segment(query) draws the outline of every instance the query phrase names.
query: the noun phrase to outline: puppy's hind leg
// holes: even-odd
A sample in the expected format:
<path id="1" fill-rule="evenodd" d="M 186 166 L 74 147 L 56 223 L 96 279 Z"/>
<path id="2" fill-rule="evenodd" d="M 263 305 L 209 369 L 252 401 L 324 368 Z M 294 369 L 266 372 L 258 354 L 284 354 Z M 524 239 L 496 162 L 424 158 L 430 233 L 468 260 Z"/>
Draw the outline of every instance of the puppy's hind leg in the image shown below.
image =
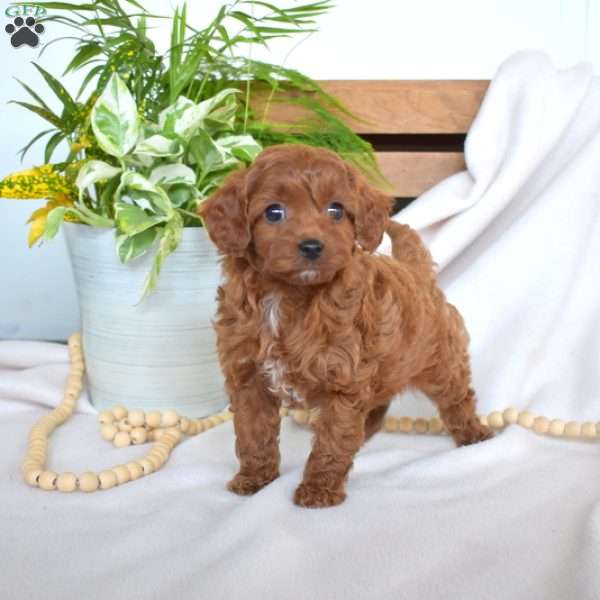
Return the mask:
<path id="1" fill-rule="evenodd" d="M 448 312 L 447 327 L 440 332 L 441 342 L 439 346 L 437 363 L 420 374 L 412 384 L 425 393 L 437 406 L 442 420 L 447 430 L 459 446 L 475 443 L 493 437 L 492 431 L 481 423 L 476 413 L 475 391 L 470 387 L 471 374 L 468 350 L 469 337 L 462 318 L 454 306 L 447 304 Z"/>
<path id="2" fill-rule="evenodd" d="M 364 442 L 368 441 L 374 434 L 381 430 L 389 405 L 389 403 L 382 406 L 378 406 L 372 409 L 367 413 L 365 421 L 365 437 Z"/>
<path id="3" fill-rule="evenodd" d="M 429 395 L 438 406 L 440 416 L 447 430 L 453 438 L 458 446 L 473 444 L 493 437 L 493 432 L 486 426 L 482 425 L 475 412 L 475 392 L 469 387 L 466 391 L 457 392 L 453 395 L 438 396 L 430 391 Z"/>

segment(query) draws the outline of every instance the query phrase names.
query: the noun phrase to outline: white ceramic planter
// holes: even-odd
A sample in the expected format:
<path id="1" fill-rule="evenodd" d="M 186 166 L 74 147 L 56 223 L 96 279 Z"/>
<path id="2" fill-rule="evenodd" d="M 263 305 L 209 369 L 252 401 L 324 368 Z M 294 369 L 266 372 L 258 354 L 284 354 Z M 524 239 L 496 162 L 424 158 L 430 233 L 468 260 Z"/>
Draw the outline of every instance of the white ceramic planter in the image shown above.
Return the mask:
<path id="1" fill-rule="evenodd" d="M 71 223 L 63 223 L 79 298 L 84 351 L 91 401 L 100 411 L 118 404 L 132 408 L 164 410 L 172 408 L 184 415 L 197 417 L 209 415 L 224 409 L 228 402 L 216 353 L 215 334 L 211 323 L 216 307 L 216 290 L 221 278 L 217 252 L 203 228 L 184 228 L 181 244 L 164 262 L 156 290 L 143 301 L 139 303 L 145 279 L 150 269 L 154 253 L 143 256 L 125 265 L 121 264 L 116 254 L 115 231 Z"/>

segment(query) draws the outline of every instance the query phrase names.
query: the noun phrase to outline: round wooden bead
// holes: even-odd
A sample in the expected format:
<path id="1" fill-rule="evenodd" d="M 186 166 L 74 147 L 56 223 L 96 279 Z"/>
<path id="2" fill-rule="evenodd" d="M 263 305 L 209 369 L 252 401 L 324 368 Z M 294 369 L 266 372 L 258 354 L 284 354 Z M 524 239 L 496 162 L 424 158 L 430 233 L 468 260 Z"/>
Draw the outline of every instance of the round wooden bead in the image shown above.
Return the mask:
<path id="1" fill-rule="evenodd" d="M 118 485 L 123 484 L 127 482 L 131 479 L 129 469 L 124 465 L 118 465 L 112 469 L 116 476 Z"/>
<path id="2" fill-rule="evenodd" d="M 174 427 L 171 427 L 166 429 L 166 433 L 169 434 L 170 438 L 172 438 L 175 444 L 179 443 L 183 438 L 183 434 L 182 433 L 178 428 Z"/>
<path id="3" fill-rule="evenodd" d="M 413 428 L 413 419 L 409 417 L 401 417 L 398 421 L 398 430 L 405 433 L 411 432 Z"/>
<path id="4" fill-rule="evenodd" d="M 535 417 L 530 411 L 524 411 L 519 414 L 518 420 L 518 424 L 526 428 L 531 428 L 533 425 Z"/>
<path id="5" fill-rule="evenodd" d="M 548 432 L 550 426 L 550 422 L 545 416 L 539 416 L 534 419 L 533 425 L 533 429 L 536 433 L 540 434 L 544 434 Z"/>
<path id="6" fill-rule="evenodd" d="M 99 482 L 97 474 L 93 472 L 85 472 L 80 474 L 78 479 L 79 483 L 79 489 L 84 492 L 92 492 L 98 490 Z"/>
<path id="7" fill-rule="evenodd" d="M 44 451 L 30 451 L 27 455 L 27 459 L 28 463 L 42 468 L 45 464 L 47 460 L 47 453 Z"/>
<path id="8" fill-rule="evenodd" d="M 26 457 L 22 463 L 21 468 L 23 474 L 25 474 L 29 471 L 34 470 L 39 470 L 40 472 L 44 470 L 44 465 L 38 461 L 30 458 Z"/>
<path id="9" fill-rule="evenodd" d="M 558 436 L 562 436 L 565 432 L 565 422 L 559 419 L 553 419 L 550 423 L 549 431 L 551 435 Z"/>
<path id="10" fill-rule="evenodd" d="M 69 472 L 65 472 L 58 475 L 56 486 L 59 491 L 64 492 L 71 492 L 77 490 L 77 476 L 73 473 Z"/>
<path id="11" fill-rule="evenodd" d="M 142 427 L 136 427 L 130 432 L 130 437 L 133 444 L 144 444 L 147 440 L 147 431 Z"/>
<path id="12" fill-rule="evenodd" d="M 158 411 L 152 411 L 146 414 L 146 424 L 150 427 L 155 428 L 160 426 L 161 422 L 161 413 Z"/>
<path id="13" fill-rule="evenodd" d="M 36 437 L 28 441 L 28 450 L 42 450 L 47 448 L 48 442 L 48 438 Z"/>
<path id="14" fill-rule="evenodd" d="M 154 465 L 151 460 L 150 460 L 146 457 L 138 461 L 145 475 L 151 474 L 155 470 Z"/>
<path id="15" fill-rule="evenodd" d="M 56 489 L 56 481 L 58 477 L 57 473 L 50 471 L 43 471 L 40 475 L 38 480 L 38 484 L 40 488 L 47 491 Z"/>
<path id="16" fill-rule="evenodd" d="M 126 417 L 128 413 L 127 407 L 126 409 L 124 406 L 115 406 L 112 410 L 113 415 L 116 420 L 120 420 Z"/>
<path id="17" fill-rule="evenodd" d="M 208 422 L 211 428 L 220 425 L 224 421 L 217 415 L 213 415 L 208 418 Z M 309 410 L 309 422 L 314 421 L 319 415 L 319 410 L 318 409 L 314 410 Z"/>
<path id="18" fill-rule="evenodd" d="M 151 464 L 153 468 L 154 471 L 158 470 L 163 465 L 165 461 L 161 457 L 156 454 L 152 454 L 152 452 L 145 456 L 140 463 L 141 465 L 143 460 L 148 460 Z"/>
<path id="19" fill-rule="evenodd" d="M 428 430 L 428 421 L 425 419 L 421 418 L 417 418 L 414 422 L 414 430 L 418 433 L 426 433 Z"/>
<path id="20" fill-rule="evenodd" d="M 115 436 L 113 442 L 116 447 L 121 448 L 129 446 L 131 442 L 130 434 L 123 431 L 119 431 Z"/>
<path id="21" fill-rule="evenodd" d="M 173 410 L 168 410 L 162 415 L 161 422 L 161 426 L 165 427 L 169 427 L 173 426 L 177 424 L 179 420 L 179 416 L 177 412 Z"/>
<path id="22" fill-rule="evenodd" d="M 169 448 L 154 446 L 148 455 L 149 456 L 155 456 L 162 460 L 164 463 L 168 458 L 170 453 L 168 449 Z"/>
<path id="23" fill-rule="evenodd" d="M 393 432 L 397 430 L 397 421 L 395 418 L 391 417 L 387 417 L 384 421 L 384 425 L 383 427 L 384 431 L 391 432 Z"/>
<path id="24" fill-rule="evenodd" d="M 486 427 L 488 426 L 488 419 L 487 415 L 479 415 L 479 420 L 481 424 L 482 425 Z"/>
<path id="25" fill-rule="evenodd" d="M 181 431 L 182 432 L 186 434 L 188 433 L 190 426 L 190 420 L 186 417 L 181 417 L 179 423 L 179 427 Z"/>
<path id="26" fill-rule="evenodd" d="M 138 462 L 130 462 L 125 465 L 129 471 L 130 477 L 132 481 L 137 479 L 143 476 L 144 472 L 141 466 Z"/>
<path id="27" fill-rule="evenodd" d="M 61 404 L 53 411 L 56 416 L 62 423 L 71 416 L 73 411 L 67 405 Z"/>
<path id="28" fill-rule="evenodd" d="M 431 417 L 428 422 L 428 429 L 430 433 L 434 434 L 438 434 L 442 432 L 444 428 L 443 423 L 439 417 Z"/>
<path id="29" fill-rule="evenodd" d="M 165 458 L 167 458 L 172 450 L 172 446 L 167 442 L 163 442 L 162 440 L 154 444 L 152 451 L 156 451 L 161 453 L 164 454 Z"/>
<path id="30" fill-rule="evenodd" d="M 117 424 L 119 431 L 128 432 L 130 432 L 133 428 L 133 427 L 129 421 L 128 418 L 123 418 L 118 421 Z"/>
<path id="31" fill-rule="evenodd" d="M 109 489 L 117 485 L 118 481 L 115 472 L 112 470 L 103 470 L 98 476 L 99 481 L 99 485 L 101 489 Z"/>
<path id="32" fill-rule="evenodd" d="M 565 429 L 565 434 L 566 436 L 575 438 L 580 436 L 581 430 L 581 426 L 577 421 L 571 421 L 566 424 Z"/>
<path id="33" fill-rule="evenodd" d="M 31 468 L 25 471 L 24 478 L 27 484 L 33 487 L 38 487 L 38 479 L 42 472 L 42 470 L 38 468 Z"/>
<path id="34" fill-rule="evenodd" d="M 131 410 L 128 415 L 128 420 L 130 424 L 134 427 L 142 427 L 145 423 L 145 415 L 143 411 L 139 410 Z"/>
<path id="35" fill-rule="evenodd" d="M 160 440 L 163 435 L 165 434 L 165 430 L 161 429 L 156 429 L 151 432 L 153 434 L 152 437 L 154 441 L 156 441 Z"/>
<path id="36" fill-rule="evenodd" d="M 581 436 L 585 438 L 596 438 L 596 427 L 595 423 L 589 422 L 584 422 L 581 427 Z"/>
<path id="37" fill-rule="evenodd" d="M 515 408 L 510 407 L 503 411 L 503 416 L 505 423 L 510 424 L 516 424 L 518 420 L 519 416 L 519 411 Z"/>
<path id="38" fill-rule="evenodd" d="M 101 430 L 101 435 L 104 440 L 109 441 L 113 441 L 115 437 L 118 432 L 118 428 L 113 423 L 102 425 Z"/>
<path id="39" fill-rule="evenodd" d="M 503 414 L 499 411 L 492 411 L 488 416 L 488 425 L 493 428 L 498 429 L 504 427 L 504 421 Z"/>

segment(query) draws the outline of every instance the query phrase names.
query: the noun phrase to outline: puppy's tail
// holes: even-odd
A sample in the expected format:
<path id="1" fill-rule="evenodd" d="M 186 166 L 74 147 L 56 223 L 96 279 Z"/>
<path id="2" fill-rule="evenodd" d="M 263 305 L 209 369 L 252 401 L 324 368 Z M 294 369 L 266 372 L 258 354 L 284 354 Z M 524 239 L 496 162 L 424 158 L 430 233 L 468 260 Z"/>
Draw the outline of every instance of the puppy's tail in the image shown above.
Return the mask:
<path id="1" fill-rule="evenodd" d="M 397 222 L 390 219 L 386 228 L 386 230 L 392 241 L 392 255 L 396 260 L 418 266 L 433 269 L 434 265 L 431 255 L 416 232 L 408 226 Z"/>

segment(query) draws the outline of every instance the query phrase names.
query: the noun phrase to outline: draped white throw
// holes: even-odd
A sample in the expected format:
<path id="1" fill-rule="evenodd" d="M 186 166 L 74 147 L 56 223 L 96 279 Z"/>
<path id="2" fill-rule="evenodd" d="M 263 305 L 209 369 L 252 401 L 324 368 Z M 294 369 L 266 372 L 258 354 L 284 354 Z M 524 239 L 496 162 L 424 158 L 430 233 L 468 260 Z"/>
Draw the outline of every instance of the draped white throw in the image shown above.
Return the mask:
<path id="1" fill-rule="evenodd" d="M 0 594 L 1 598 L 74 600 L 155 598 L 300 600 L 435 599 L 441 598 L 535 600 L 600 598 L 600 443 L 553 439 L 513 426 L 483 444 L 456 450 L 448 437 L 380 433 L 361 450 L 349 479 L 347 501 L 339 507 L 322 510 L 299 509 L 291 501 L 310 447 L 311 433 L 286 419 L 281 430 L 282 476 L 254 497 L 239 498 L 224 489 L 237 468 L 231 422 L 180 444 L 162 471 L 112 490 L 89 495 L 50 493 L 24 486 L 19 469 L 29 428 L 48 408 L 58 403 L 68 364 L 65 346 L 14 341 L 0 343 L 0 469 Z M 510 58 L 496 75 L 466 142 L 467 171 L 441 182 L 397 217 L 421 231 L 440 267 L 440 279 L 450 301 L 458 306 L 470 329 L 473 372 L 480 413 L 511 406 L 566 420 L 600 420 L 600 83 L 585 65 L 558 72 L 544 55 L 523 52 Z M 78 413 L 51 437 L 50 467 L 56 470 L 97 470 L 142 456 L 141 448 L 116 449 L 99 437 L 94 412 L 83 395 Z M 392 414 L 434 414 L 424 398 L 405 397 L 394 402 Z M 386 241 L 379 250 L 390 252 Z"/>

